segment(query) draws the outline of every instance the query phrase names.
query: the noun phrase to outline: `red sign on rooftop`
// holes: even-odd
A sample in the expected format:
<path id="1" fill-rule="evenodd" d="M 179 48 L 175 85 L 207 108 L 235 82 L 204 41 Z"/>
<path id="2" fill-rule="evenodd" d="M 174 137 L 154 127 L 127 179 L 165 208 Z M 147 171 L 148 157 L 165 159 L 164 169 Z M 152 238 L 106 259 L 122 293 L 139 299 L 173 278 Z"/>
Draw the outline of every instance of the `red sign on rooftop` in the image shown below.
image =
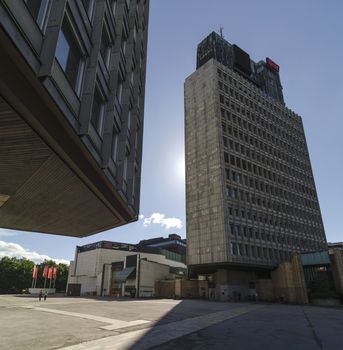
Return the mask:
<path id="1" fill-rule="evenodd" d="M 277 72 L 279 72 L 279 65 L 277 64 L 269 58 L 267 56 L 266 61 L 266 62 L 268 66 L 269 67 L 273 70 Z"/>

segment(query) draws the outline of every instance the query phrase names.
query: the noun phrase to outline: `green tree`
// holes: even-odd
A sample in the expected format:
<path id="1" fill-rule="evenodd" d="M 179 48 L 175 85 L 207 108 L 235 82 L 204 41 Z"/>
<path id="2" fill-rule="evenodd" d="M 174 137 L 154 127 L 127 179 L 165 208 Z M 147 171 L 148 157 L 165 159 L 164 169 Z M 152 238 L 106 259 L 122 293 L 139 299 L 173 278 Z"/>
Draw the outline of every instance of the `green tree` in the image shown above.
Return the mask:
<path id="1" fill-rule="evenodd" d="M 0 261 L 0 294 L 11 293 L 19 293 L 23 290 L 31 287 L 32 283 L 32 274 L 35 263 L 27 259 L 23 258 L 19 259 L 17 258 L 3 257 Z M 44 284 L 43 269 L 45 265 L 52 267 L 56 266 L 57 270 L 57 273 L 55 285 L 56 291 L 64 292 L 66 289 L 68 274 L 68 266 L 64 264 L 57 264 L 51 260 L 45 260 L 44 262 L 38 265 L 38 270 L 36 288 L 43 288 Z M 46 282 L 46 287 L 50 287 L 48 278 Z"/>
<path id="2" fill-rule="evenodd" d="M 66 291 L 66 290 L 68 275 L 69 266 L 61 263 L 57 265 L 57 273 L 56 284 L 55 286 L 57 291 Z"/>
<path id="3" fill-rule="evenodd" d="M 32 278 L 32 274 L 34 263 L 27 259 L 23 258 L 19 259 L 14 257 L 13 258 L 7 257 L 3 257 L 0 261 L 0 293 L 18 293 L 27 288 L 31 287 Z"/>

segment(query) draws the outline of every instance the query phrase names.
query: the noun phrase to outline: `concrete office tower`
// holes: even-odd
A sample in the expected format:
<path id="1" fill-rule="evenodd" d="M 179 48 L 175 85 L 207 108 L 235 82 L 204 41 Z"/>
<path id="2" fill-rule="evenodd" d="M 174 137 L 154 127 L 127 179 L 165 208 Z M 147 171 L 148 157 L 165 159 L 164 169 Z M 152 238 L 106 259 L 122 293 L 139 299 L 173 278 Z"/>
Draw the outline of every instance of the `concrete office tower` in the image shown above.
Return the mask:
<path id="1" fill-rule="evenodd" d="M 138 219 L 142 150 L 142 141 L 149 0 L 61 0 L 57 1 L 39 0 L 2 0 L 0 6 L 0 221 L 0 227 L 73 236 L 84 236 L 125 224 Z"/>
<path id="2" fill-rule="evenodd" d="M 216 33 L 211 33 L 198 47 L 197 70 L 186 79 L 185 86 L 186 203 L 187 226 L 187 259 L 192 275 L 218 272 L 220 269 L 234 271 L 245 270 L 249 272 L 247 280 L 253 281 L 256 276 L 250 271 L 267 271 L 275 267 L 279 262 L 290 259 L 292 253 L 326 249 L 326 240 L 301 118 L 284 105 L 278 65 L 270 59 L 256 63 L 242 49 L 229 43 Z"/>

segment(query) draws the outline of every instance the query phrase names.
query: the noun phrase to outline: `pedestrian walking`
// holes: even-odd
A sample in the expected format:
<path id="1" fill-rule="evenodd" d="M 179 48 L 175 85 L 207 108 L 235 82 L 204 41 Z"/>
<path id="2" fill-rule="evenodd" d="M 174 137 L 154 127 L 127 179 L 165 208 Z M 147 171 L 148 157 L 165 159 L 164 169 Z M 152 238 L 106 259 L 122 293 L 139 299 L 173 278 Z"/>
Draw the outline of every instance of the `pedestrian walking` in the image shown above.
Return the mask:
<path id="1" fill-rule="evenodd" d="M 43 291 L 41 290 L 40 289 L 39 296 L 39 303 L 41 300 L 43 295 Z"/>
<path id="2" fill-rule="evenodd" d="M 45 291 L 44 296 L 44 301 L 46 301 L 48 295 L 48 291 Z"/>

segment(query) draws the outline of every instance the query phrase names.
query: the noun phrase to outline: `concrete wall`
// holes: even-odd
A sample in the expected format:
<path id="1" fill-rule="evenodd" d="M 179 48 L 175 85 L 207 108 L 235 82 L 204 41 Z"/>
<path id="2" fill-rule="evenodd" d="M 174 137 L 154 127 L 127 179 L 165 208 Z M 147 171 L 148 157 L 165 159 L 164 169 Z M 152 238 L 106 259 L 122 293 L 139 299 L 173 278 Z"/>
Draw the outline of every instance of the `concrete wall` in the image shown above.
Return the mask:
<path id="1" fill-rule="evenodd" d="M 335 285 L 337 292 L 343 295 L 343 251 L 341 250 L 333 250 L 332 259 L 333 257 L 333 267 L 332 269 Z"/>
<path id="2" fill-rule="evenodd" d="M 249 289 L 249 282 L 254 282 L 256 279 L 256 274 L 251 271 L 238 271 L 232 270 L 220 269 L 214 274 L 215 290 L 215 299 L 223 301 L 230 301 L 247 300 L 255 296 L 255 289 Z"/>
<path id="3" fill-rule="evenodd" d="M 222 152 L 220 152 L 220 123 L 219 98 L 217 94 L 217 78 L 216 67 L 212 59 L 186 79 L 185 86 L 185 146 L 186 168 L 186 206 L 187 228 L 187 264 L 201 264 L 228 261 L 228 244 L 224 213 L 225 205 L 223 176 L 224 170 L 221 165 Z"/>
<path id="4" fill-rule="evenodd" d="M 208 282 L 204 280 L 191 280 L 177 279 L 172 281 L 168 280 L 164 280 L 156 281 L 155 287 L 156 295 L 157 297 L 176 298 L 203 298 L 208 299 L 209 295 Z"/>
<path id="5" fill-rule="evenodd" d="M 97 294 L 100 287 L 97 283 L 97 277 L 95 276 L 73 276 L 68 278 L 68 284 L 81 284 L 81 288 L 80 293 L 82 295 L 90 295 Z"/>
<path id="6" fill-rule="evenodd" d="M 99 272 L 98 273 L 97 260 L 97 250 L 91 250 L 93 251 L 88 251 L 81 253 L 80 252 L 77 256 L 77 261 L 75 262 L 76 266 L 75 271 L 75 275 L 80 276 L 84 275 L 89 276 L 96 276 Z"/>
<path id="7" fill-rule="evenodd" d="M 282 300 L 286 302 L 295 303 L 306 304 L 308 303 L 308 299 L 303 269 L 300 259 L 300 254 L 293 254 L 291 262 L 284 262 L 280 264 L 276 270 L 272 272 L 272 280 L 274 287 L 274 295 L 276 300 Z"/>
<path id="8" fill-rule="evenodd" d="M 174 298 L 175 296 L 175 280 L 157 280 L 155 283 L 155 296 L 163 298 Z"/>
<path id="9" fill-rule="evenodd" d="M 256 289 L 257 299 L 263 301 L 273 301 L 275 300 L 274 287 L 272 279 L 261 279 L 257 281 L 256 282 Z"/>
<path id="10" fill-rule="evenodd" d="M 140 268 L 139 291 L 139 296 L 144 297 L 149 297 L 155 295 L 155 281 L 167 278 L 169 276 L 169 272 L 170 268 L 166 265 L 162 265 L 158 263 L 142 260 L 140 262 Z"/>

